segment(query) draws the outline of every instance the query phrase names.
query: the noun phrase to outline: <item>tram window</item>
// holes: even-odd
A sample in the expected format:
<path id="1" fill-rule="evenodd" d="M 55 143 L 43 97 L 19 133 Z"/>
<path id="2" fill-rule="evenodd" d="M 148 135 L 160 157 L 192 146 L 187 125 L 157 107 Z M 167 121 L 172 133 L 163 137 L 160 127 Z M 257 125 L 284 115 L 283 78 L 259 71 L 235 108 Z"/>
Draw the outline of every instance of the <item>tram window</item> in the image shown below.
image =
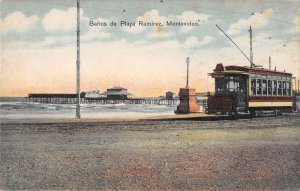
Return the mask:
<path id="1" fill-rule="evenodd" d="M 261 95 L 262 91 L 261 86 L 261 79 L 257 79 L 256 84 L 257 95 Z"/>
<path id="2" fill-rule="evenodd" d="M 268 95 L 272 95 L 272 80 L 268 80 Z"/>
<path id="3" fill-rule="evenodd" d="M 262 95 L 267 95 L 267 80 L 262 80 Z"/>
<path id="4" fill-rule="evenodd" d="M 291 94 L 291 82 L 287 82 L 286 87 L 287 91 L 287 95 L 290 96 Z"/>
<path id="5" fill-rule="evenodd" d="M 246 91 L 245 82 L 241 77 L 238 84 L 239 86 L 239 91 L 241 92 L 245 92 Z"/>
<path id="6" fill-rule="evenodd" d="M 219 78 L 221 79 L 216 79 L 216 91 L 219 92 L 223 92 L 224 90 L 224 78 Z"/>
<path id="7" fill-rule="evenodd" d="M 286 88 L 286 83 L 287 82 L 283 81 L 283 95 L 287 95 Z"/>
<path id="8" fill-rule="evenodd" d="M 272 87 L 273 95 L 275 95 L 276 97 L 277 93 L 277 81 L 275 80 L 273 80 Z"/>
<path id="9" fill-rule="evenodd" d="M 231 91 L 235 91 L 235 85 L 234 81 L 229 81 L 227 85 L 227 90 Z"/>
<path id="10" fill-rule="evenodd" d="M 256 79 L 251 79 L 251 95 L 256 95 Z"/>
<path id="11" fill-rule="evenodd" d="M 236 76 L 228 76 L 227 75 L 225 84 L 226 90 L 227 91 L 233 92 L 235 91 L 239 91 L 239 78 L 238 76 L 234 77 Z"/>
<path id="12" fill-rule="evenodd" d="M 281 96 L 282 94 L 282 81 L 278 81 L 278 96 Z"/>

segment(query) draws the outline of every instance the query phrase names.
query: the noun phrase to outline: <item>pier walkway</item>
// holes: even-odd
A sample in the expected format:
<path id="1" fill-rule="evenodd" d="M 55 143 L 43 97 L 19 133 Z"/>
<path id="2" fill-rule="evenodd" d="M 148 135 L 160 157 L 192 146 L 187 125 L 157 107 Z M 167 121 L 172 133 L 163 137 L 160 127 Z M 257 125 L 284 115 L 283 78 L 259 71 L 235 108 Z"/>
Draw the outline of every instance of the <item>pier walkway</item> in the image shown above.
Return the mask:
<path id="1" fill-rule="evenodd" d="M 121 103 L 128 104 L 139 104 L 160 105 L 175 105 L 179 104 L 179 99 L 175 99 L 155 98 L 137 98 L 119 99 L 97 98 L 92 98 L 94 99 L 88 98 L 81 98 L 80 102 L 84 104 L 86 103 L 105 104 L 123 104 Z M 26 101 L 29 102 L 47 103 L 52 104 L 75 104 L 77 99 L 76 94 L 29 94 L 27 98 L 26 96 Z"/>

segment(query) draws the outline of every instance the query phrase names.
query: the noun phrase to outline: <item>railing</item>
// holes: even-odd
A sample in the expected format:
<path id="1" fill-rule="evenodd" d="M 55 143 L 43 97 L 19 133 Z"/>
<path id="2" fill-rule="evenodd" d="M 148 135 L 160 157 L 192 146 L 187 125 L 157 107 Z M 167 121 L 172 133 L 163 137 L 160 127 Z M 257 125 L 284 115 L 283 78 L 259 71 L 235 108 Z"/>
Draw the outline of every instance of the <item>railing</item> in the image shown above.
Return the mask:
<path id="1" fill-rule="evenodd" d="M 84 104 L 94 103 L 95 104 L 138 104 L 159 105 L 174 105 L 179 104 L 179 99 L 172 99 L 152 98 L 142 98 L 134 99 L 136 98 L 124 99 L 111 99 L 103 98 L 93 99 L 89 99 L 81 98 L 80 102 Z M 73 98 L 55 97 L 50 97 L 46 96 L 48 97 L 27 97 L 25 101 L 30 102 L 47 103 L 52 104 L 75 104 L 77 100 L 77 98 Z"/>

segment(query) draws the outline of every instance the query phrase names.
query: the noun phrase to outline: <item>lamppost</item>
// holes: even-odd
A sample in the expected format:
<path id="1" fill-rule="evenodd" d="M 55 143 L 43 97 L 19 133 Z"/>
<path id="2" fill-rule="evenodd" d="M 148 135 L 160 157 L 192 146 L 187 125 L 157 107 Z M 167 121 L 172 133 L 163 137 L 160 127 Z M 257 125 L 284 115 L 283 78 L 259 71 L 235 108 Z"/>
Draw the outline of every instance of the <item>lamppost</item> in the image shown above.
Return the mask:
<path id="1" fill-rule="evenodd" d="M 80 0 L 77 0 L 77 53 L 76 70 L 76 74 L 77 92 L 77 96 L 76 109 L 76 113 L 75 118 L 80 119 L 81 115 L 80 114 Z"/>
<path id="2" fill-rule="evenodd" d="M 186 58 L 187 68 L 187 76 L 186 85 L 186 89 L 190 88 L 189 87 L 189 68 L 190 58 L 188 57 Z"/>

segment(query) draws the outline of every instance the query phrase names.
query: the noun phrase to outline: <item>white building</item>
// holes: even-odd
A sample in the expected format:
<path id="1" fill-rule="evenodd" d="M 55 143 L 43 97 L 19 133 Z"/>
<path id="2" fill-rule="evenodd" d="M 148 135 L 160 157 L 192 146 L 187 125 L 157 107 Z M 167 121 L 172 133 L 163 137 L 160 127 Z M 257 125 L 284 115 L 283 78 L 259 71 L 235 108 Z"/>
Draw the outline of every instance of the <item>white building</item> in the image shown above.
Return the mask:
<path id="1" fill-rule="evenodd" d="M 96 91 L 88 91 L 84 92 L 85 94 L 85 98 L 87 99 L 91 99 L 100 98 L 107 97 L 103 95 L 102 96 L 99 90 L 94 90 Z"/>

